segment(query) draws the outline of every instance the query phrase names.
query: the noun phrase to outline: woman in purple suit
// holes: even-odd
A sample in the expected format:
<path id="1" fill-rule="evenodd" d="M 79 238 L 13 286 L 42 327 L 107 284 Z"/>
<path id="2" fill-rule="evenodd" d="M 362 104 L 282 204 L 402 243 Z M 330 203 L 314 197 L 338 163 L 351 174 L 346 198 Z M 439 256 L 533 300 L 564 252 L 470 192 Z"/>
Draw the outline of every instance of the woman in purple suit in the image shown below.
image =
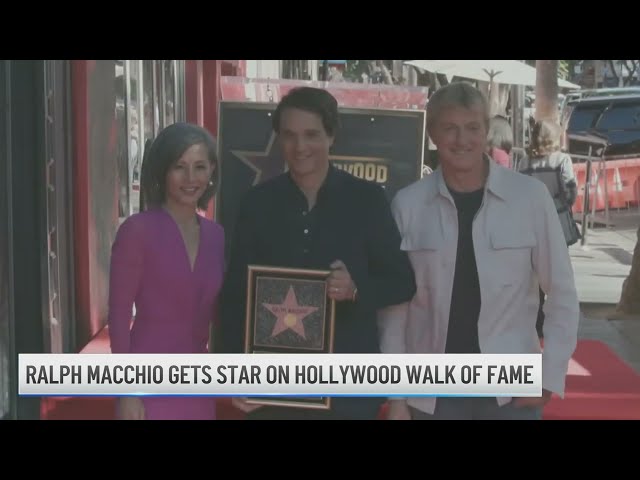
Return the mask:
<path id="1" fill-rule="evenodd" d="M 112 353 L 207 353 L 210 328 L 217 315 L 218 294 L 222 283 L 224 264 L 224 236 L 222 227 L 198 214 L 198 209 L 205 209 L 217 186 L 218 169 L 214 139 L 206 130 L 192 124 L 178 123 L 169 126 L 160 132 L 149 148 L 142 175 L 142 192 L 148 209 L 127 218 L 119 228 L 112 248 L 108 323 Z M 118 419 L 215 419 L 215 399 L 208 397 L 121 397 L 118 402 Z M 135 318 L 132 325 L 132 309 L 135 304 Z"/>

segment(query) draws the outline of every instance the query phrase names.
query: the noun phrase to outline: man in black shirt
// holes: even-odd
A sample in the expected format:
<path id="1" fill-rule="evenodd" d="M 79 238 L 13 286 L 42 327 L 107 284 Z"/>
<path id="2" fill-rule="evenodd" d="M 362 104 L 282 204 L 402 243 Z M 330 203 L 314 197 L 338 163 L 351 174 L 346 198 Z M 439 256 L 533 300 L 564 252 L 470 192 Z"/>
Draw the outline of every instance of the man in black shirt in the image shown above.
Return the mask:
<path id="1" fill-rule="evenodd" d="M 221 298 L 221 335 L 223 352 L 243 352 L 247 277 L 247 265 L 253 264 L 301 268 L 333 270 L 327 280 L 329 297 L 337 300 L 334 345 L 334 353 L 380 353 L 376 320 L 377 309 L 409 301 L 415 291 L 414 276 L 406 253 L 400 249 L 400 235 L 382 188 L 330 166 L 329 153 L 338 125 L 338 103 L 326 90 L 303 87 L 293 90 L 283 98 L 274 114 L 273 122 L 289 171 L 254 187 L 246 194 L 240 206 L 235 229 L 230 261 Z M 331 411 L 320 411 L 280 407 L 252 407 L 241 399 L 234 399 L 234 405 L 248 413 L 248 419 L 375 419 L 384 398 L 344 398 L 333 398 Z"/>

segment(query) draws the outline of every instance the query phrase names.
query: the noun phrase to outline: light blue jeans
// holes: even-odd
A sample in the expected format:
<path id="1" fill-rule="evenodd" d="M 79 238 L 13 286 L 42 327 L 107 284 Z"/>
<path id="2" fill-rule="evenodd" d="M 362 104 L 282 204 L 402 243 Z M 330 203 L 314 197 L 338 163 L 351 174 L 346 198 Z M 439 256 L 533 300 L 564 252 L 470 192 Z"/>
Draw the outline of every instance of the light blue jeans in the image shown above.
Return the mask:
<path id="1" fill-rule="evenodd" d="M 437 399 L 434 414 L 429 414 L 414 408 L 410 407 L 411 414 L 413 420 L 542 420 L 542 407 L 515 407 L 512 402 L 500 407 L 495 398 L 473 398 L 443 397 Z"/>

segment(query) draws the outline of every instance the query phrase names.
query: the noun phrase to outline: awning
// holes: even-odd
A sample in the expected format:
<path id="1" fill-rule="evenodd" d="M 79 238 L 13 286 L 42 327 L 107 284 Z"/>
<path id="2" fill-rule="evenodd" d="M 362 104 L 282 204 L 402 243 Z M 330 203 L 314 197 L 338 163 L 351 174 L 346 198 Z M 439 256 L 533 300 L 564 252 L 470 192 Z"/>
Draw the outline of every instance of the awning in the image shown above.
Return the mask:
<path id="1" fill-rule="evenodd" d="M 502 84 L 536 86 L 536 68 L 516 60 L 411 60 L 404 63 L 429 72 L 445 74 L 449 77 L 455 76 L 482 81 L 492 81 Z M 558 84 L 560 88 L 580 89 L 579 85 L 558 78 Z"/>

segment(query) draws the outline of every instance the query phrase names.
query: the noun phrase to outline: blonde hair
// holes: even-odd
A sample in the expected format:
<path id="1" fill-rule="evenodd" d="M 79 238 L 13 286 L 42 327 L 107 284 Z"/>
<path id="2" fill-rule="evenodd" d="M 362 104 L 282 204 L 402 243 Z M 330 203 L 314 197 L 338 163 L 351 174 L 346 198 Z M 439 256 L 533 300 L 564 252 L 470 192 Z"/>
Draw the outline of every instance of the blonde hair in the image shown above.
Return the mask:
<path id="1" fill-rule="evenodd" d="M 546 120 L 536 121 L 532 129 L 532 135 L 530 145 L 528 149 L 528 153 L 531 158 L 535 158 L 544 157 L 554 152 L 561 150 L 561 142 L 563 130 L 560 124 L 554 121 Z"/>
<path id="2" fill-rule="evenodd" d="M 426 121 L 427 130 L 431 131 L 436 123 L 439 115 L 442 110 L 453 107 L 461 107 L 470 109 L 479 105 L 484 115 L 485 126 L 488 130 L 489 124 L 489 106 L 486 96 L 479 90 L 473 86 L 465 82 L 454 82 L 440 88 L 433 93 L 427 104 L 427 116 Z"/>

